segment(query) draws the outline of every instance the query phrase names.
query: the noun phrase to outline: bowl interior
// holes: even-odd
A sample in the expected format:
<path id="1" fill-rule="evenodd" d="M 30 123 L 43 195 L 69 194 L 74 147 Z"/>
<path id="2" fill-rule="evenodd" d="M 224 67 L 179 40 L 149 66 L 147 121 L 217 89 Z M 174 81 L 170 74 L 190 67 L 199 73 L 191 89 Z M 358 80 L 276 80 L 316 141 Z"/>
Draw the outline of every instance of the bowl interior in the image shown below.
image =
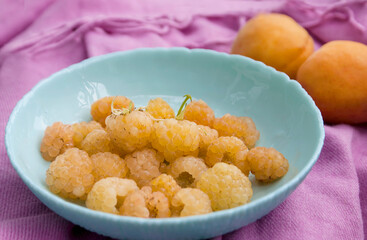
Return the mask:
<path id="1" fill-rule="evenodd" d="M 43 160 L 39 152 L 39 147 L 45 128 L 57 120 L 66 123 L 90 120 L 90 105 L 99 98 L 110 95 L 123 95 L 132 99 L 136 106 L 145 106 L 150 99 L 160 96 L 164 99 L 177 111 L 185 94 L 190 94 L 196 99 L 202 99 L 212 107 L 217 117 L 228 113 L 239 116 L 249 116 L 254 120 L 260 133 L 260 139 L 256 146 L 274 147 L 289 160 L 290 168 L 286 176 L 271 184 L 260 184 L 252 179 L 254 192 L 252 203 L 260 200 L 286 186 L 295 178 L 304 178 L 319 154 L 323 139 L 323 131 L 321 115 L 311 99 L 297 82 L 288 79 L 286 75 L 278 72 L 262 64 L 240 56 L 231 56 L 204 50 L 166 49 L 146 49 L 112 54 L 88 60 L 61 71 L 39 84 L 19 102 L 11 117 L 7 130 L 6 142 L 9 155 L 14 166 L 20 175 L 46 195 L 53 195 L 48 189 L 45 183 L 45 173 L 50 163 Z"/>

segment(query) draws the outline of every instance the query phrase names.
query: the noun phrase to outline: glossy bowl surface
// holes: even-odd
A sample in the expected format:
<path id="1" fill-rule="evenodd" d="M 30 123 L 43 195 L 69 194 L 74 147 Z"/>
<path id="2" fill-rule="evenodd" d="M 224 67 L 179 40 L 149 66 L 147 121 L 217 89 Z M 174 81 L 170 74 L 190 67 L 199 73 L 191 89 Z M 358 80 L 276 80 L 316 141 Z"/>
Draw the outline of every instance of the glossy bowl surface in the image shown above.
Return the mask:
<path id="1" fill-rule="evenodd" d="M 11 115 L 6 130 L 6 145 L 8 154 L 12 164 L 19 175 L 32 192 L 46 205 L 56 213 L 72 222 L 92 231 L 115 238 L 142 239 L 191 239 L 208 238 L 232 231 L 248 224 L 265 215 L 282 202 L 304 179 L 319 156 L 324 141 L 324 130 L 321 114 L 311 98 L 297 82 L 289 79 L 287 75 L 261 63 L 242 56 L 225 54 L 203 49 L 191 50 L 180 48 L 153 48 L 114 53 L 89 59 L 69 67 L 40 82 L 18 102 Z M 90 106 L 93 101 L 108 95 L 124 95 L 132 99 L 136 106 L 145 106 L 150 98 L 161 96 L 177 111 L 184 94 L 190 94 L 197 99 L 204 99 L 214 110 L 217 117 L 226 113 L 253 118 L 261 135 L 257 146 L 273 147 L 284 154 L 290 164 L 289 172 L 280 180 L 268 185 L 258 183 L 252 178 L 254 193 L 252 201 L 248 204 L 236 208 L 204 215 L 182 218 L 160 219 L 144 219 L 120 216 L 94 211 L 56 196 L 48 190 L 45 181 L 45 173 L 49 165 L 40 155 L 39 148 L 43 133 L 46 127 L 56 121 L 67 123 L 90 120 Z"/>

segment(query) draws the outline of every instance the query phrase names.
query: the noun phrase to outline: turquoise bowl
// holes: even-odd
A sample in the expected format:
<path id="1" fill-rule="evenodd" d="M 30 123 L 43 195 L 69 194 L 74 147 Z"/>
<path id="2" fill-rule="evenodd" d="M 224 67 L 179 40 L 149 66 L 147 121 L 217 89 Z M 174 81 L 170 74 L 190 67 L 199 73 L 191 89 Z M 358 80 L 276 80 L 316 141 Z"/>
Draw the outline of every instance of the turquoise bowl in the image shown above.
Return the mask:
<path id="1" fill-rule="evenodd" d="M 89 59 L 69 67 L 40 82 L 19 101 L 12 113 L 6 128 L 6 144 L 8 155 L 14 168 L 27 186 L 49 208 L 66 219 L 89 230 L 111 237 L 129 239 L 197 239 L 213 237 L 232 231 L 255 221 L 268 213 L 282 202 L 304 179 L 316 161 L 322 148 L 324 137 L 323 121 L 320 112 L 309 95 L 297 82 L 289 79 L 287 75 L 261 63 L 242 56 L 225 54 L 207 50 L 190 50 L 182 48 L 153 48 L 114 53 Z M 50 192 L 45 184 L 45 173 L 50 163 L 43 160 L 39 152 L 39 147 L 45 128 L 57 120 L 66 123 L 90 120 L 90 106 L 93 101 L 108 95 L 124 95 L 132 99 L 137 107 L 146 105 L 149 99 L 159 96 L 168 101 L 176 111 L 185 94 L 190 94 L 195 98 L 205 100 L 214 110 L 217 117 L 227 113 L 239 116 L 251 116 L 261 134 L 257 146 L 273 147 L 283 153 L 290 163 L 289 172 L 282 179 L 271 184 L 260 184 L 251 177 L 254 193 L 251 203 L 235 208 L 199 216 L 165 219 L 144 219 L 120 216 L 90 210 L 82 205 L 65 200 Z"/>

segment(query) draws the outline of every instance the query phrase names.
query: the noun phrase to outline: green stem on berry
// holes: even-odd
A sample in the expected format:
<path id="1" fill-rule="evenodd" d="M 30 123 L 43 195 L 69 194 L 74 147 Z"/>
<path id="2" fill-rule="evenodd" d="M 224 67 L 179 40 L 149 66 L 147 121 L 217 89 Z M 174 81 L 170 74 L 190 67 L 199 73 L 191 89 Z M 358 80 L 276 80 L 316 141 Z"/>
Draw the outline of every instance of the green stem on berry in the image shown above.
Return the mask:
<path id="1" fill-rule="evenodd" d="M 186 97 L 185 98 L 179 109 L 177 114 L 175 118 L 175 119 L 179 120 L 183 120 L 184 116 L 184 111 L 187 105 L 187 102 L 189 99 L 191 103 L 192 99 L 191 95 L 187 94 L 182 97 Z"/>
<path id="2" fill-rule="evenodd" d="M 118 109 L 114 108 L 114 102 L 116 98 L 115 96 L 111 103 L 111 110 L 112 114 L 117 115 L 125 115 L 131 112 L 132 110 L 132 106 L 133 106 L 131 101 L 130 100 L 129 107 L 130 108 L 126 108 Z"/>
<path id="3" fill-rule="evenodd" d="M 129 108 L 128 109 L 130 113 L 133 109 L 132 110 L 133 106 L 133 102 L 131 100 L 129 103 Z"/>

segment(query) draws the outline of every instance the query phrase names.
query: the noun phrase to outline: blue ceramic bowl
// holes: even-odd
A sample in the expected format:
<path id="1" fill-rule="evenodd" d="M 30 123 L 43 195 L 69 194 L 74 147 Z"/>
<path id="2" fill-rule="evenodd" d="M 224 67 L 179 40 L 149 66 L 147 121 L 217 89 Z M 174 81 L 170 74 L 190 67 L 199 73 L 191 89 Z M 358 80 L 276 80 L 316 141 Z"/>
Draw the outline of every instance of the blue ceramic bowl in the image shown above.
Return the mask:
<path id="1" fill-rule="evenodd" d="M 69 67 L 42 81 L 20 100 L 10 117 L 6 130 L 6 146 L 11 163 L 24 182 L 41 201 L 56 213 L 72 222 L 97 233 L 117 238 L 142 239 L 191 239 L 208 238 L 232 231 L 255 221 L 268 213 L 283 201 L 304 179 L 316 161 L 323 145 L 324 131 L 321 114 L 311 98 L 296 81 L 290 80 L 288 76 L 261 63 L 241 56 L 225 54 L 207 50 L 190 50 L 182 48 L 157 48 L 119 52 L 89 59 Z M 239 116 L 249 116 L 253 118 L 261 135 L 258 146 L 274 147 L 285 155 L 290 164 L 289 172 L 280 180 L 268 185 L 259 184 L 252 178 L 254 194 L 251 203 L 236 208 L 199 216 L 167 219 L 144 219 L 120 216 L 98 212 L 60 198 L 49 191 L 45 182 L 45 173 L 50 163 L 44 161 L 38 151 L 45 127 L 56 121 L 67 123 L 90 120 L 90 106 L 93 101 L 108 95 L 124 95 L 132 99 L 136 106 L 144 106 L 153 97 L 161 96 L 177 110 L 184 94 L 190 94 L 194 97 L 206 101 L 214 110 L 217 117 L 227 113 Z"/>

